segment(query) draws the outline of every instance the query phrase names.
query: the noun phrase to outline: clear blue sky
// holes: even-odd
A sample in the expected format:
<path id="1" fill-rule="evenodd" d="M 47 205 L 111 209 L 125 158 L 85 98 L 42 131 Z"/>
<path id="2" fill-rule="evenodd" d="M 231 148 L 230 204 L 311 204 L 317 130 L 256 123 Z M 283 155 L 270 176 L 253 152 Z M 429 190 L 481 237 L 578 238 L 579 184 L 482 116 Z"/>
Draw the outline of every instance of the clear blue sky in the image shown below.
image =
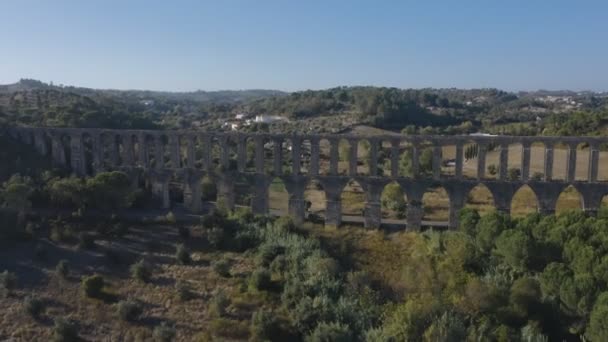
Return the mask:
<path id="1" fill-rule="evenodd" d="M 608 1 L 540 0 L 515 1 L 481 0 L 410 1 L 252 0 L 246 1 L 218 0 L 212 1 L 15 0 L 0 2 L 0 84 L 11 83 L 21 78 L 33 78 L 55 83 L 101 88 L 170 90 L 269 88 L 287 90 L 316 89 L 342 85 L 377 85 L 403 87 L 459 87 L 463 88 L 494 87 L 510 90 L 551 89 L 608 90 Z"/>

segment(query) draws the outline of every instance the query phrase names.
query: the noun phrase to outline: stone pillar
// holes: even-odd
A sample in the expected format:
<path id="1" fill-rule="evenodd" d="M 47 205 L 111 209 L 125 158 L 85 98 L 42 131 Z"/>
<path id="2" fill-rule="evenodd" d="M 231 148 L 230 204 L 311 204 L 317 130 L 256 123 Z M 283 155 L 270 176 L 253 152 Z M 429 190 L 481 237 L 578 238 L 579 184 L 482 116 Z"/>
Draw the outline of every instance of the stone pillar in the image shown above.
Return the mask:
<path id="1" fill-rule="evenodd" d="M 145 133 L 141 132 L 138 135 L 138 146 L 139 160 L 140 166 L 144 169 L 148 169 L 150 165 L 149 164 L 149 151 L 147 141 L 147 136 Z"/>
<path id="2" fill-rule="evenodd" d="M 342 221 L 342 215 L 341 196 L 345 183 L 338 179 L 325 179 L 321 181 L 325 191 L 326 199 L 326 210 L 325 225 L 339 227 Z"/>
<path id="3" fill-rule="evenodd" d="M 261 136 L 255 136 L 255 165 L 256 173 L 263 174 L 264 172 L 264 138 Z"/>
<path id="4" fill-rule="evenodd" d="M 84 148 L 81 134 L 76 133 L 71 135 L 70 145 L 70 149 L 71 163 L 72 172 L 79 176 L 82 176 L 86 175 L 86 168 Z"/>
<path id="5" fill-rule="evenodd" d="M 293 175 L 299 175 L 301 172 L 301 146 L 302 142 L 300 137 L 293 137 L 291 141 L 292 143 L 292 171 Z"/>
<path id="6" fill-rule="evenodd" d="M 437 144 L 438 143 L 434 143 L 433 150 L 432 165 L 433 179 L 438 181 L 441 177 L 441 172 L 442 150 L 442 146 Z"/>
<path id="7" fill-rule="evenodd" d="M 224 175 L 218 178 L 218 202 L 221 201 L 225 207 L 229 210 L 233 210 L 234 208 L 235 201 L 234 184 L 234 180 L 230 177 Z"/>
<path id="8" fill-rule="evenodd" d="M 191 135 L 185 137 L 186 139 L 187 147 L 187 167 L 193 169 L 197 168 L 196 167 L 195 145 L 195 137 Z"/>
<path id="9" fill-rule="evenodd" d="M 398 140 L 393 140 L 391 143 L 391 177 L 395 178 L 399 177 L 399 160 L 400 154 L 399 156 L 400 141 Z"/>
<path id="10" fill-rule="evenodd" d="M 358 159 L 358 140 L 356 139 L 349 139 L 349 154 L 348 158 L 349 164 L 349 176 L 353 177 L 357 175 Z"/>
<path id="11" fill-rule="evenodd" d="M 483 143 L 479 143 L 478 146 L 478 159 L 477 172 L 477 176 L 478 180 L 485 179 L 486 160 L 487 144 Z"/>
<path id="12" fill-rule="evenodd" d="M 463 176 L 463 157 L 464 159 L 463 152 L 463 143 L 461 142 L 457 142 L 456 146 L 456 150 L 455 171 L 455 175 L 456 179 L 461 180 Z"/>
<path id="13" fill-rule="evenodd" d="M 551 183 L 541 183 L 531 184 L 531 186 L 538 198 L 538 202 L 539 212 L 546 215 L 554 214 L 557 200 L 559 196 L 564 189 L 565 185 L 558 183 L 553 182 Z"/>
<path id="14" fill-rule="evenodd" d="M 468 191 L 462 188 L 457 189 L 457 191 L 450 192 L 449 214 L 449 218 L 448 227 L 451 229 L 457 229 L 459 225 L 459 216 L 460 210 L 464 207 L 466 198 Z"/>
<path id="15" fill-rule="evenodd" d="M 411 156 L 412 158 L 411 162 L 412 176 L 413 178 L 417 178 L 419 175 L 419 146 L 417 145 L 413 145 L 412 148 L 412 152 Z"/>
<path id="16" fill-rule="evenodd" d="M 330 141 L 330 172 L 328 172 L 332 175 L 338 175 L 338 171 L 339 151 L 339 139 L 335 138 L 330 138 L 329 143 Z"/>
<path id="17" fill-rule="evenodd" d="M 246 144 L 246 137 L 244 136 L 238 136 L 237 145 L 237 170 L 240 172 L 244 172 L 246 168 L 247 159 Z"/>
<path id="18" fill-rule="evenodd" d="M 212 171 L 213 167 L 212 156 L 212 139 L 210 135 L 206 134 L 200 137 L 202 142 L 202 168 L 208 172 Z"/>
<path id="19" fill-rule="evenodd" d="M 260 174 L 256 174 L 254 177 L 253 191 L 253 195 L 251 199 L 251 208 L 253 213 L 256 214 L 264 215 L 268 214 L 269 208 L 269 193 L 268 189 L 270 180 L 266 175 Z"/>
<path id="20" fill-rule="evenodd" d="M 319 173 L 320 151 L 319 142 L 319 138 L 315 137 L 310 137 L 311 149 L 310 171 L 311 176 L 317 176 Z"/>
<path id="21" fill-rule="evenodd" d="M 306 186 L 307 178 L 299 176 L 295 176 L 285 180 L 284 183 L 289 195 L 288 211 L 294 222 L 299 225 L 303 223 L 305 215 L 306 208 L 305 204 L 304 193 Z"/>
<path id="22" fill-rule="evenodd" d="M 499 179 L 505 181 L 503 180 L 507 180 L 508 176 L 508 151 L 509 145 L 506 143 L 501 143 L 500 145 L 499 160 Z"/>
<path id="23" fill-rule="evenodd" d="M 179 136 L 176 134 L 170 134 L 168 138 L 169 150 L 171 162 L 171 166 L 173 169 L 177 169 L 181 168 L 181 156 L 180 149 Z"/>
<path id="24" fill-rule="evenodd" d="M 384 182 L 376 182 L 372 180 L 365 185 L 365 197 L 366 199 L 364 213 L 364 226 L 367 228 L 380 228 L 381 224 L 382 215 L 381 210 L 381 196 L 384 186 Z"/>
<path id="25" fill-rule="evenodd" d="M 419 200 L 409 200 L 408 198 L 408 203 L 406 213 L 406 229 L 409 231 L 418 231 L 421 229 L 424 212 L 421 199 Z"/>
<path id="26" fill-rule="evenodd" d="M 283 175 L 283 147 L 282 149 L 283 140 L 279 138 L 275 138 L 274 140 L 273 138 L 273 173 L 278 176 Z"/>
<path id="27" fill-rule="evenodd" d="M 596 182 L 597 180 L 598 174 L 599 152 L 599 148 L 597 143 L 592 143 L 591 145 L 590 143 L 589 156 L 589 164 L 588 171 L 589 173 L 588 178 L 588 182 Z"/>
<path id="28" fill-rule="evenodd" d="M 92 162 L 93 172 L 96 173 L 102 172 L 103 168 L 103 163 L 104 159 L 103 152 L 101 136 L 99 132 L 94 132 L 91 134 L 92 150 Z"/>
<path id="29" fill-rule="evenodd" d="M 574 143 L 568 146 L 567 154 L 568 158 L 567 157 L 566 174 L 566 180 L 567 182 L 571 182 L 575 181 L 576 171 L 577 148 L 577 145 Z"/>
<path id="30" fill-rule="evenodd" d="M 132 167 L 134 163 L 134 156 L 132 140 L 132 135 L 130 134 L 123 134 L 121 137 L 123 152 L 122 157 L 122 164 L 123 166 Z"/>
<path id="31" fill-rule="evenodd" d="M 553 144 L 548 142 L 545 145 L 545 149 L 544 176 L 545 181 L 551 181 L 552 179 L 553 163 Z"/>
<path id="32" fill-rule="evenodd" d="M 200 175 L 195 175 L 193 174 L 185 177 L 184 191 L 184 201 L 187 205 L 191 212 L 196 213 L 200 213 L 202 210 L 202 200 L 201 179 Z"/>
<path id="33" fill-rule="evenodd" d="M 67 162 L 66 160 L 66 156 L 64 146 L 60 135 L 55 135 L 53 136 L 52 137 L 52 155 L 54 163 L 61 166 L 65 166 Z"/>
<path id="34" fill-rule="evenodd" d="M 164 149 L 161 135 L 158 135 L 154 137 L 155 139 L 154 144 L 155 142 L 155 168 L 158 169 L 164 169 L 165 165 L 164 160 Z"/>
<path id="35" fill-rule="evenodd" d="M 521 172 L 521 177 L 524 182 L 529 180 L 530 176 L 530 158 L 531 154 L 530 149 L 532 144 L 528 142 L 524 142 L 522 145 L 522 151 Z"/>
<path id="36" fill-rule="evenodd" d="M 378 140 L 374 139 L 369 139 L 370 148 L 369 155 L 369 174 L 373 177 L 378 176 L 378 146 L 380 142 Z"/>

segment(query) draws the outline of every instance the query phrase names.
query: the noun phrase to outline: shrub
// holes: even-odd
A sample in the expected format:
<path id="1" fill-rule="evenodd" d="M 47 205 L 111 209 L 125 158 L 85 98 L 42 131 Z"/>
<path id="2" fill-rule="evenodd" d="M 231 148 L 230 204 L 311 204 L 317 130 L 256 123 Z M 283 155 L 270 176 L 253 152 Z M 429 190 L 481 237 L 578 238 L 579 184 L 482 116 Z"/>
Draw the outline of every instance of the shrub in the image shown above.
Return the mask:
<path id="1" fill-rule="evenodd" d="M 176 334 L 175 328 L 169 326 L 165 323 L 164 322 L 160 325 L 155 327 L 153 333 L 153 340 L 156 342 L 171 342 L 175 338 Z"/>
<path id="2" fill-rule="evenodd" d="M 296 226 L 293 220 L 290 216 L 281 216 L 275 221 L 274 226 L 280 230 L 286 232 L 292 232 L 296 230 Z"/>
<path id="3" fill-rule="evenodd" d="M 188 249 L 185 245 L 181 244 L 179 244 L 176 249 L 176 252 L 175 257 L 178 262 L 183 265 L 185 265 L 190 264 L 192 260 Z"/>
<path id="4" fill-rule="evenodd" d="M 221 258 L 223 259 L 218 260 L 213 263 L 213 268 L 215 272 L 219 275 L 223 277 L 229 277 L 230 275 L 230 261 L 225 258 Z"/>
<path id="5" fill-rule="evenodd" d="M 104 278 L 100 275 L 93 275 L 88 277 L 84 277 L 82 280 L 81 287 L 84 293 L 87 297 L 91 297 L 96 298 L 100 297 L 103 291 L 103 288 L 105 284 Z"/>
<path id="6" fill-rule="evenodd" d="M 172 211 L 171 211 L 165 215 L 165 219 L 167 223 L 174 224 L 178 221 L 177 220 L 176 217 Z"/>
<path id="7" fill-rule="evenodd" d="M 44 302 L 38 298 L 37 298 L 33 296 L 29 296 L 24 299 L 24 310 L 34 318 L 38 318 L 43 310 L 44 310 Z"/>
<path id="8" fill-rule="evenodd" d="M 12 290 L 14 290 L 17 286 L 17 276 L 13 273 L 6 270 L 2 273 L 0 273 L 0 290 L 6 294 L 6 295 L 10 294 Z"/>
<path id="9" fill-rule="evenodd" d="M 346 342 L 354 340 L 350 330 L 350 328 L 346 325 L 338 323 L 332 323 L 320 322 L 316 327 L 309 335 L 305 337 L 305 342 Z"/>
<path id="10" fill-rule="evenodd" d="M 207 240 L 208 241 L 210 246 L 214 248 L 220 248 L 223 244 L 225 238 L 225 234 L 223 229 L 219 227 L 214 227 L 212 228 L 207 230 L 206 234 Z"/>
<path id="11" fill-rule="evenodd" d="M 147 263 L 142 259 L 135 263 L 130 267 L 131 276 L 136 279 L 143 282 L 149 282 L 152 276 L 152 270 L 149 264 Z"/>
<path id="12" fill-rule="evenodd" d="M 91 234 L 85 232 L 81 232 L 78 236 L 78 247 L 82 249 L 93 249 L 95 246 L 95 237 Z"/>
<path id="13" fill-rule="evenodd" d="M 66 279 L 69 275 L 69 264 L 67 260 L 63 259 L 61 260 L 60 260 L 56 266 L 55 271 L 56 274 L 62 278 Z"/>
<path id="14" fill-rule="evenodd" d="M 189 285 L 184 281 L 178 281 L 175 286 L 178 297 L 180 300 L 185 301 L 192 299 L 194 295 L 191 290 Z"/>
<path id="15" fill-rule="evenodd" d="M 53 342 L 72 342 L 79 341 L 79 339 L 76 327 L 73 323 L 64 318 L 60 317 L 54 321 L 53 334 Z"/>
<path id="16" fill-rule="evenodd" d="M 497 174 L 498 170 L 497 166 L 494 164 L 489 164 L 487 168 L 488 173 L 493 176 Z"/>
<path id="17" fill-rule="evenodd" d="M 279 255 L 285 253 L 285 248 L 275 243 L 263 243 L 259 248 L 257 254 L 256 261 L 258 265 L 263 266 L 267 266 Z"/>
<path id="18" fill-rule="evenodd" d="M 271 273 L 267 269 L 263 268 L 259 268 L 254 271 L 251 276 L 249 280 L 249 287 L 258 290 L 268 290 L 272 287 L 271 277 Z"/>
<path id="19" fill-rule="evenodd" d="M 136 320 L 140 317 L 143 312 L 143 308 L 141 304 L 137 301 L 133 300 L 127 300 L 125 301 L 121 301 L 116 304 L 116 312 L 120 319 L 131 322 Z"/>
<path id="20" fill-rule="evenodd" d="M 230 305 L 230 300 L 225 296 L 223 292 L 219 291 L 211 298 L 209 305 L 208 312 L 210 316 L 215 317 L 221 317 L 225 315 L 227 307 Z"/>
<path id="21" fill-rule="evenodd" d="M 273 313 L 265 309 L 261 309 L 253 313 L 251 321 L 250 331 L 254 339 L 258 340 L 267 341 L 271 341 L 278 340 L 281 334 L 280 326 L 277 319 Z"/>

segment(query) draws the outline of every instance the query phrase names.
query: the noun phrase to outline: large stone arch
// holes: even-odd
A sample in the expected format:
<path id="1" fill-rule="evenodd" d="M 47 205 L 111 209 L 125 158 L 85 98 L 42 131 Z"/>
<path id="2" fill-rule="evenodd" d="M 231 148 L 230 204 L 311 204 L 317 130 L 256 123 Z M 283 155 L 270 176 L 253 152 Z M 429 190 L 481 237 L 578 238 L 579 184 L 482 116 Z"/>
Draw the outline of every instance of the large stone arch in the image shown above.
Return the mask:
<path id="1" fill-rule="evenodd" d="M 519 187 L 513 195 L 511 202 L 510 212 L 513 217 L 524 216 L 536 212 L 540 211 L 539 201 L 537 196 L 533 189 L 527 184 L 523 184 L 523 185 Z"/>
<path id="2" fill-rule="evenodd" d="M 572 185 L 568 185 L 561 191 L 556 200 L 555 209 L 555 213 L 557 214 L 572 210 L 582 210 L 584 206 L 583 201 L 583 197 L 576 187 Z"/>
<path id="3" fill-rule="evenodd" d="M 475 210 L 482 214 L 483 214 L 496 209 L 496 206 L 494 196 L 490 189 L 483 183 L 478 183 L 471 187 L 469 191 L 465 195 L 464 207 L 470 208 Z"/>

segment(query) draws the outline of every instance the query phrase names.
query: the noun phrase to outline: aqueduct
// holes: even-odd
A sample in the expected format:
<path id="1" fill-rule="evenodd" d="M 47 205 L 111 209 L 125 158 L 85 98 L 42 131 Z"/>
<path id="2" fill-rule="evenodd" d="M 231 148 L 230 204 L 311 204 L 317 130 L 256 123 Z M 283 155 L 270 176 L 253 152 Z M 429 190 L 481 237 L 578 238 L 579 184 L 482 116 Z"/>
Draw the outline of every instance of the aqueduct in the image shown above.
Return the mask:
<path id="1" fill-rule="evenodd" d="M 598 179 L 600 145 L 608 143 L 608 137 L 524 137 L 502 136 L 428 136 L 376 135 L 370 136 L 335 134 L 290 135 L 255 133 L 216 133 L 193 131 L 120 130 L 100 129 L 13 127 L 9 131 L 13 137 L 33 146 L 42 155 L 50 154 L 54 163 L 71 168 L 73 173 L 82 176 L 108 170 L 122 170 L 136 178 L 143 177 L 166 208 L 170 207 L 169 184 L 171 179 L 178 179 L 183 183 L 185 205 L 193 212 L 201 211 L 201 178 L 210 177 L 217 185 L 218 195 L 228 207 L 234 206 L 235 178 L 247 179 L 252 188 L 250 205 L 253 212 L 263 214 L 269 211 L 269 184 L 276 176 L 282 180 L 289 195 L 288 210 L 296 222 L 304 220 L 306 212 L 305 189 L 313 181 L 320 183 L 325 193 L 325 224 L 339 226 L 342 220 L 341 194 L 347 182 L 354 180 L 360 184 L 366 194 L 363 215 L 365 227 L 379 227 L 382 223 L 380 196 L 385 186 L 392 182 L 398 183 L 404 191 L 408 200 L 406 220 L 408 229 L 420 229 L 423 214 L 421 197 L 430 187 L 443 187 L 449 198 L 449 228 L 458 226 L 458 211 L 464 207 L 469 191 L 481 183 L 491 192 L 497 210 L 509 213 L 514 194 L 523 186 L 528 185 L 536 196 L 538 210 L 543 213 L 554 213 L 558 196 L 571 185 L 581 194 L 582 210 L 593 213 L 599 209 L 603 196 L 608 194 L 608 182 Z M 531 145 L 543 143 L 543 176 L 531 174 Z M 476 145 L 476 175 L 470 178 L 463 174 L 466 147 Z M 554 178 L 554 148 L 558 145 L 565 146 L 566 154 L 562 179 Z M 577 148 L 581 143 L 586 146 L 586 180 L 577 178 Z M 450 162 L 454 172 L 443 172 L 442 147 L 453 144 L 455 150 L 454 157 Z M 496 176 L 487 175 L 486 155 L 490 149 L 499 155 Z M 424 172 L 420 169 L 420 153 L 424 147 L 432 151 L 432 168 Z M 366 172 L 361 173 L 357 149 L 361 141 L 367 141 Z M 340 147 L 344 140 L 347 144 L 347 168 L 339 171 Z M 411 173 L 404 175 L 398 166 L 405 154 L 410 159 Z M 521 145 L 517 163 L 509 159 L 509 145 Z M 510 163 L 517 166 L 516 177 L 510 175 Z M 322 156 L 321 143 L 328 147 L 326 156 Z M 385 164 L 378 164 L 381 158 L 387 159 Z"/>

